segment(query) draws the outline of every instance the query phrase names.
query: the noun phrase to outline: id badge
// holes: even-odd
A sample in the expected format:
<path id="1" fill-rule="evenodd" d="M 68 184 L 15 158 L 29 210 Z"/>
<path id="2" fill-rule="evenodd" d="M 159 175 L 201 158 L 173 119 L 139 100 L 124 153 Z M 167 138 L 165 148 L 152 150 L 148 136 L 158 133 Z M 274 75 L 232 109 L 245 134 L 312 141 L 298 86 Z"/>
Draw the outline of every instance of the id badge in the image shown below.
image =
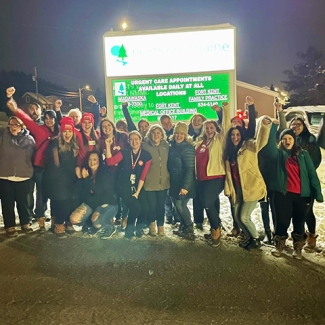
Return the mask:
<path id="1" fill-rule="evenodd" d="M 88 143 L 89 146 L 94 146 L 96 144 L 95 140 L 89 140 Z"/>
<path id="2" fill-rule="evenodd" d="M 206 150 L 206 146 L 204 145 L 203 144 L 200 150 L 200 153 L 204 153 Z"/>
<path id="3" fill-rule="evenodd" d="M 133 186 L 135 183 L 136 179 L 136 175 L 135 174 L 131 174 L 130 177 L 130 182 Z"/>

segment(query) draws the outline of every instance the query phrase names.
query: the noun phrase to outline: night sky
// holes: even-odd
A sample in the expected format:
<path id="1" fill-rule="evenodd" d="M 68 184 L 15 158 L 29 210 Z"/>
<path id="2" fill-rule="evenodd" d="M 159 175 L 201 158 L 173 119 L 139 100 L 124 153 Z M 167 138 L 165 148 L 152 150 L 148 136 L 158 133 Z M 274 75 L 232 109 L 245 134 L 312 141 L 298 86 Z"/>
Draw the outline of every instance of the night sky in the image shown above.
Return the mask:
<path id="1" fill-rule="evenodd" d="M 8 70 L 21 70 L 32 75 L 34 66 L 37 66 L 39 77 L 67 87 L 72 90 L 89 83 L 94 90 L 98 86 L 104 91 L 104 71 L 102 41 L 103 34 L 111 29 L 120 30 L 122 22 L 126 20 L 130 30 L 146 30 L 230 23 L 236 27 L 237 35 L 237 79 L 260 86 L 268 86 L 272 83 L 281 87 L 280 81 L 286 79 L 283 70 L 292 69 L 294 64 L 298 62 L 296 55 L 297 51 L 305 51 L 310 44 L 325 52 L 325 0 L 148 0 L 33 0 L 0 0 L 0 69 Z"/>

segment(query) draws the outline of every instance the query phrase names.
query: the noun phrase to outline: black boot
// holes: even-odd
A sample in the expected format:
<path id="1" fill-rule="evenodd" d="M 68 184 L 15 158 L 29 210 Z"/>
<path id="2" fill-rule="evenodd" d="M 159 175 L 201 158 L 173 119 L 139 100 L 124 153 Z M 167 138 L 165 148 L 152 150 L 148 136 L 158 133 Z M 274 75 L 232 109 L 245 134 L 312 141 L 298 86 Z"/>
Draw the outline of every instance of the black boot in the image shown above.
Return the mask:
<path id="1" fill-rule="evenodd" d="M 179 235 L 181 237 L 185 239 L 192 240 L 196 239 L 195 238 L 194 233 L 193 224 L 192 224 L 188 226 L 185 226 L 183 230 Z"/>

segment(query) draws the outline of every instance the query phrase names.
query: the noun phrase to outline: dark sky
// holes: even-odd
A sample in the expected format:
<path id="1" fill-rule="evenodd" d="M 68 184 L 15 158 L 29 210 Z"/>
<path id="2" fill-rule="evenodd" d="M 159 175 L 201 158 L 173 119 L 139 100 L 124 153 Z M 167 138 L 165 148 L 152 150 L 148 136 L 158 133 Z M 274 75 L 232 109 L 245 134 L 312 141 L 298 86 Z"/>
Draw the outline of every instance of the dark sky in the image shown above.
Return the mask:
<path id="1" fill-rule="evenodd" d="M 39 77 L 68 87 L 72 90 L 89 83 L 93 89 L 98 86 L 104 91 L 104 79 L 102 35 L 110 29 L 119 30 L 124 19 L 128 22 L 128 30 L 144 30 L 220 24 L 228 22 L 236 27 L 237 35 L 237 79 L 260 86 L 268 86 L 272 83 L 278 86 L 285 77 L 282 70 L 291 69 L 297 61 L 296 52 L 305 51 L 310 44 L 325 52 L 325 0 L 147 0 L 0 0 L 0 69 L 9 70 L 21 70 L 27 73 L 33 73 L 33 66 L 37 67 Z"/>

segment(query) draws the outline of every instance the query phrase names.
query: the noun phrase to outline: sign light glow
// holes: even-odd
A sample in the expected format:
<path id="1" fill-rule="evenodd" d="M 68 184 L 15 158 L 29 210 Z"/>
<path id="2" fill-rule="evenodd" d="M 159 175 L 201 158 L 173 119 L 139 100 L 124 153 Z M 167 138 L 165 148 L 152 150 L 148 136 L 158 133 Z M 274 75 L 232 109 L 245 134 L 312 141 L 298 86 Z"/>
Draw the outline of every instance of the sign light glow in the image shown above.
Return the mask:
<path id="1" fill-rule="evenodd" d="M 210 108 L 214 104 L 221 106 L 222 102 L 230 102 L 229 73 L 223 73 L 219 74 L 196 74 L 180 76 L 169 76 L 146 78 L 122 79 L 112 79 L 112 87 L 114 110 L 114 117 L 115 121 L 124 118 L 122 111 L 122 102 L 129 102 L 129 112 L 134 122 L 138 122 L 140 119 L 144 118 L 151 122 L 157 122 L 160 116 L 164 114 L 170 115 L 174 121 L 181 120 L 189 120 L 193 114 L 200 113 L 209 118 L 216 119 L 216 113 Z"/>
<path id="2" fill-rule="evenodd" d="M 104 42 L 106 69 L 106 77 L 140 76 L 153 75 L 204 72 L 219 71 L 227 71 L 235 69 L 235 50 L 234 29 L 219 29 L 195 31 L 178 32 L 129 35 L 117 36 L 104 36 Z"/>

